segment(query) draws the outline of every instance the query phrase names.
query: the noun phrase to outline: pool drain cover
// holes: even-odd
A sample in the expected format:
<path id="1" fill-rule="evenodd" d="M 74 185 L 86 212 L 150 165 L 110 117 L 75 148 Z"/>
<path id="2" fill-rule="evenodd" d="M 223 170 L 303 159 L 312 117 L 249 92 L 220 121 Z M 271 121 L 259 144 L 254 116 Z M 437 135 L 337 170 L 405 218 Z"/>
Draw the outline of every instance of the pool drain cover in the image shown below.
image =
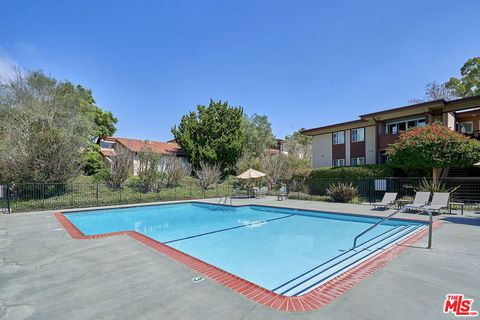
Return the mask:
<path id="1" fill-rule="evenodd" d="M 199 276 L 200 277 L 196 277 L 192 278 L 192 280 L 195 284 L 196 283 L 200 282 L 204 280 L 204 278 Z"/>

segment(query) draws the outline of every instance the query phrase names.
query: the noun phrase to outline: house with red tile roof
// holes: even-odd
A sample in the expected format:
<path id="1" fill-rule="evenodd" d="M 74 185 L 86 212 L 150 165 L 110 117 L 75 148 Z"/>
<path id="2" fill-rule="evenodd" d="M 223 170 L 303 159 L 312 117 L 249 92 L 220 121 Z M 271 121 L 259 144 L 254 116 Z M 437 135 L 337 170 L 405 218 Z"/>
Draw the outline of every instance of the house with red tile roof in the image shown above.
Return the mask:
<path id="1" fill-rule="evenodd" d="M 133 166 L 132 170 L 134 175 L 137 175 L 138 168 L 139 164 L 138 153 L 145 149 L 148 149 L 162 155 L 159 165 L 159 171 L 164 171 L 165 163 L 162 158 L 165 158 L 174 155 L 182 159 L 187 164 L 186 154 L 173 139 L 167 142 L 153 141 L 116 137 L 104 137 L 99 140 L 100 148 L 100 152 L 104 159 L 105 164 L 108 166 L 112 163 L 112 160 L 115 155 L 120 149 L 125 150 L 130 153 L 133 159 Z"/>

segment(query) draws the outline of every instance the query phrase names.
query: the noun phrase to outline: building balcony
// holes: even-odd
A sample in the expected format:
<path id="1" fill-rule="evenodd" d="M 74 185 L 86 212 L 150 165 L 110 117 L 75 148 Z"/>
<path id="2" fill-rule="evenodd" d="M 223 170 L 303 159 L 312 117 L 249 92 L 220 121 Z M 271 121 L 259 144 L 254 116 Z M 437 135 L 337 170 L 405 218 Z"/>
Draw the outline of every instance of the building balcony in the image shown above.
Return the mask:
<path id="1" fill-rule="evenodd" d="M 381 134 L 379 135 L 378 144 L 378 150 L 383 150 L 391 144 L 394 143 L 397 139 L 399 135 L 400 134 Z"/>
<path id="2" fill-rule="evenodd" d="M 464 135 L 474 139 L 480 140 L 480 130 L 475 130 L 471 133 L 461 133 Z"/>

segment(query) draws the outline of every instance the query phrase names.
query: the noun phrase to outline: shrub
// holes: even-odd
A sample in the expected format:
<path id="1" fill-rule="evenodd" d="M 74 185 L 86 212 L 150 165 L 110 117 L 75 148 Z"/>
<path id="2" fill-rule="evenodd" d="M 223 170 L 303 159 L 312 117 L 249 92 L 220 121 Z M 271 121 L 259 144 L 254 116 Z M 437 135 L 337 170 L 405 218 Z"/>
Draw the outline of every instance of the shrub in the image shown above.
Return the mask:
<path id="1" fill-rule="evenodd" d="M 356 197 L 358 193 L 358 189 L 350 183 L 339 183 L 335 184 L 335 183 L 330 185 L 328 189 L 326 191 L 327 195 L 335 202 L 343 202 L 343 203 L 351 201 L 352 199 Z"/>
<path id="2" fill-rule="evenodd" d="M 195 173 L 198 179 L 197 183 L 200 188 L 205 191 L 206 190 L 213 185 L 219 182 L 221 177 L 221 169 L 219 165 L 212 165 L 205 162 L 200 162 L 200 165 L 198 169 L 195 169 Z"/>
<path id="3" fill-rule="evenodd" d="M 386 152 L 389 157 L 389 162 L 392 166 L 401 168 L 407 171 L 411 169 L 433 169 L 453 167 L 463 167 L 470 166 L 480 159 L 480 142 L 453 131 L 447 127 L 438 122 L 431 125 L 413 128 L 401 133 L 398 140 L 387 148 Z"/>
<path id="4" fill-rule="evenodd" d="M 183 162 L 181 159 L 174 155 L 167 156 L 163 158 L 164 171 L 161 176 L 161 180 L 163 184 L 167 187 L 173 187 L 177 186 L 184 177 L 189 175 L 191 170 L 189 165 Z"/>
<path id="5" fill-rule="evenodd" d="M 335 167 L 321 168 L 313 170 L 310 174 L 309 178 L 310 180 L 325 179 L 359 179 L 363 178 L 384 177 L 388 177 L 393 175 L 392 169 L 386 165 L 382 164 L 376 165 L 351 166 L 345 167 Z"/>
<path id="6" fill-rule="evenodd" d="M 114 189 L 118 189 L 121 188 L 122 183 L 127 180 L 132 166 L 133 160 L 130 153 L 123 148 L 118 149 L 120 150 L 116 150 L 115 154 L 112 158 L 112 162 L 110 166 L 110 170 L 108 174 L 105 174 L 106 181 L 109 186 Z"/>
<path id="7" fill-rule="evenodd" d="M 457 193 L 456 191 L 461 187 L 459 186 L 448 188 L 446 187 L 445 183 L 442 182 L 434 179 L 425 179 L 425 177 L 416 189 L 415 187 L 415 191 L 418 192 L 420 191 L 433 193 L 434 192 L 449 192 L 450 194 L 450 198 L 453 199 L 456 197 Z"/>
<path id="8" fill-rule="evenodd" d="M 293 192 L 301 192 L 307 194 L 309 193 L 310 189 L 306 181 L 306 177 L 302 177 L 304 178 L 296 178 L 291 180 L 289 184 L 289 190 Z"/>

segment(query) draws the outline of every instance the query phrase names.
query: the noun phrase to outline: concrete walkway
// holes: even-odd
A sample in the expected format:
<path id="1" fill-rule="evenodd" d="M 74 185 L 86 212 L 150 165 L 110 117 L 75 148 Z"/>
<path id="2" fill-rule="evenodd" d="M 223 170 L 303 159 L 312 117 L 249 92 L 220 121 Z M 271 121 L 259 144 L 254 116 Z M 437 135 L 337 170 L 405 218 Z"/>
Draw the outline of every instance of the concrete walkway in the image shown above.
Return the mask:
<path id="1" fill-rule="evenodd" d="M 427 243 L 424 239 L 365 280 L 322 309 L 306 313 L 287 313 L 276 311 L 255 303 L 208 279 L 196 284 L 191 280 L 197 273 L 126 236 L 120 236 L 95 240 L 74 240 L 66 233 L 51 212 L 0 215 L 0 319 L 210 319 L 442 319 L 455 318 L 442 313 L 446 293 L 461 293 L 475 300 L 474 309 L 480 311 L 480 214 L 469 212 L 465 216 L 445 215 L 435 218 L 445 222 L 441 228 L 434 232 L 433 249 L 429 250 L 422 248 Z M 386 215 L 389 211 L 372 211 L 369 206 L 292 200 L 280 202 L 273 198 L 234 200 L 234 205 L 251 203 L 319 210 L 380 215 Z M 427 217 L 402 213 L 399 217 L 426 219 Z M 216 203 L 218 198 L 209 201 Z"/>

